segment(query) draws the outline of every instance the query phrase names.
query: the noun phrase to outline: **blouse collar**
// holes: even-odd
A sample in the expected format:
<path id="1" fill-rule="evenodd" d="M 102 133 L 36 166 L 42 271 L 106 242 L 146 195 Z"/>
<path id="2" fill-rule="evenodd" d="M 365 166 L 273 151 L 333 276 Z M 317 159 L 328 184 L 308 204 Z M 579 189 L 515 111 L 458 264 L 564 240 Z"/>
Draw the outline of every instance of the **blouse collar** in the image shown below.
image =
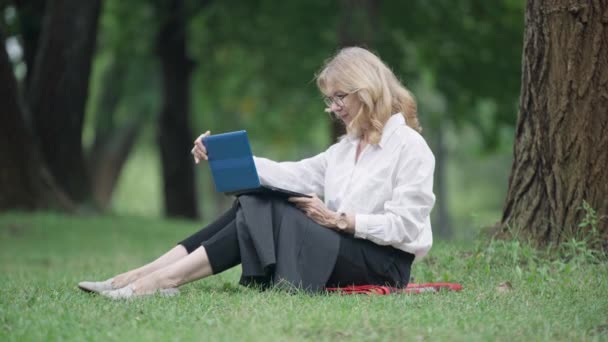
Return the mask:
<path id="1" fill-rule="evenodd" d="M 405 120 L 404 116 L 400 113 L 396 113 L 391 116 L 384 126 L 383 129 L 380 142 L 378 144 L 381 149 L 385 146 L 386 142 L 399 126 L 405 125 Z M 351 134 L 347 134 L 346 138 L 348 142 L 354 145 L 358 144 L 359 138 Z"/>

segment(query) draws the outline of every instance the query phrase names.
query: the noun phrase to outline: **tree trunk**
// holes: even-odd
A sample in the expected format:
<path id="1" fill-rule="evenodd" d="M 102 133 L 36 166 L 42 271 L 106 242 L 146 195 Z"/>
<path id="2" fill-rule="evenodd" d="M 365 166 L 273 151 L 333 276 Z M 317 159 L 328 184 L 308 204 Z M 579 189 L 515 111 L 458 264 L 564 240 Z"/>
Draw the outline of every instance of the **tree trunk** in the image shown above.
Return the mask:
<path id="1" fill-rule="evenodd" d="M 107 209 L 110 205 L 115 188 L 122 170 L 134 145 L 139 132 L 144 120 L 142 115 L 132 118 L 129 122 L 119 127 L 115 127 L 111 135 L 100 138 L 96 138 L 94 146 L 89 156 L 89 164 L 92 194 L 93 199 L 97 208 L 103 210 Z"/>
<path id="2" fill-rule="evenodd" d="M 378 0 L 341 0 L 340 5 L 341 11 L 338 30 L 338 44 L 341 48 L 345 47 L 354 46 L 373 47 L 375 21 L 376 21 L 378 10 Z M 344 125 L 341 120 L 334 118 L 331 122 L 331 143 L 337 142 L 338 138 L 346 133 Z"/>
<path id="3" fill-rule="evenodd" d="M 26 123 L 20 106 L 17 85 L 6 51 L 3 46 L 0 50 L 0 135 L 1 139 L 0 146 L 0 210 L 11 209 L 34 209 L 50 207 L 72 209 L 72 204 L 56 188 L 49 173 L 44 167 L 31 133 Z M 4 42 L 4 37 L 0 31 L 0 42 Z"/>
<path id="4" fill-rule="evenodd" d="M 190 79 L 193 63 L 186 53 L 186 27 L 184 17 L 184 0 L 171 0 L 169 10 L 164 12 L 167 16 L 161 25 L 157 40 L 157 50 L 161 62 L 163 86 L 163 103 L 159 121 L 159 141 L 163 171 L 163 179 L 165 210 L 166 215 L 172 217 L 198 218 L 198 209 L 194 177 L 194 169 L 192 157 L 190 153 L 192 146 L 192 135 L 189 124 L 190 90 Z"/>
<path id="5" fill-rule="evenodd" d="M 522 73 L 522 87 L 514 150 L 514 158 L 502 220 L 503 229 L 515 229 L 525 233 L 541 244 L 558 243 L 570 237 L 572 232 L 580 231 L 579 224 L 586 213 L 580 209 L 584 200 L 597 211 L 598 215 L 608 215 L 608 106 L 608 5 L 606 1 L 579 1 L 575 4 L 568 0 L 551 1 L 529 0 L 526 9 L 526 24 Z M 608 236 L 608 218 L 604 217 L 597 226 L 604 236 Z"/>
<path id="6" fill-rule="evenodd" d="M 24 53 L 24 60 L 27 68 L 26 81 L 26 85 L 29 85 L 36 55 L 38 50 L 39 40 L 42 31 L 43 19 L 45 10 L 46 2 L 45 0 L 15 0 L 14 2 L 18 10 L 19 20 Z"/>
<path id="7" fill-rule="evenodd" d="M 81 134 L 87 96 L 91 63 L 95 45 L 100 4 L 99 0 L 82 1 L 78 0 L 57 0 L 48 2 L 43 26 L 28 94 L 35 134 L 38 138 L 43 157 L 53 176 L 70 197 L 78 203 L 88 200 L 90 195 L 90 186 L 84 161 Z"/>
<path id="8" fill-rule="evenodd" d="M 434 229 L 436 226 L 437 235 L 445 239 L 448 239 L 452 237 L 452 230 L 448 204 L 447 171 L 447 156 L 444 138 L 445 132 L 444 124 L 440 121 L 437 126 L 436 136 L 435 157 L 436 162 L 435 173 L 435 185 L 436 201 L 435 205 L 437 212 L 437 224 L 433 225 Z"/>
<path id="9" fill-rule="evenodd" d="M 95 114 L 95 136 L 93 144 L 87 154 L 87 164 L 91 181 L 92 196 L 97 208 L 104 210 L 110 205 L 113 193 L 119 177 L 135 142 L 144 120 L 144 115 L 138 114 L 133 114 L 126 123 L 117 125 L 116 114 L 125 89 L 124 85 L 127 68 L 124 56 L 114 56 L 113 60 L 103 75 L 101 92 L 99 96 L 99 104 Z"/>

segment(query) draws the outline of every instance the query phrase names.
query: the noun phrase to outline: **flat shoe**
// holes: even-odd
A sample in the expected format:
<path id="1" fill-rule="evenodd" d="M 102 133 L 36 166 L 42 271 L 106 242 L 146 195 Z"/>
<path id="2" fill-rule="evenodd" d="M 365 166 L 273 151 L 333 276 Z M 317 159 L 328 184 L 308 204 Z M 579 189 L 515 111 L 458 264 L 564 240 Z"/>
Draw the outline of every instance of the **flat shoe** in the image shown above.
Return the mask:
<path id="1" fill-rule="evenodd" d="M 113 287 L 112 283 L 114 278 L 112 278 L 105 281 L 100 282 L 84 281 L 79 283 L 78 286 L 80 289 L 86 292 L 99 293 L 106 291 L 114 290 L 117 289 Z"/>
<path id="2" fill-rule="evenodd" d="M 179 289 L 176 288 L 160 289 L 154 292 L 145 294 L 135 294 L 134 288 L 132 284 L 131 284 L 119 289 L 101 292 L 102 295 L 109 298 L 114 300 L 131 299 L 137 297 L 141 297 L 153 295 L 157 293 L 161 296 L 165 296 L 167 297 L 179 295 L 180 293 Z"/>
<path id="3" fill-rule="evenodd" d="M 166 297 L 170 297 L 179 295 L 180 294 L 180 290 L 177 288 L 169 288 L 165 289 L 161 289 L 158 291 L 160 296 Z"/>

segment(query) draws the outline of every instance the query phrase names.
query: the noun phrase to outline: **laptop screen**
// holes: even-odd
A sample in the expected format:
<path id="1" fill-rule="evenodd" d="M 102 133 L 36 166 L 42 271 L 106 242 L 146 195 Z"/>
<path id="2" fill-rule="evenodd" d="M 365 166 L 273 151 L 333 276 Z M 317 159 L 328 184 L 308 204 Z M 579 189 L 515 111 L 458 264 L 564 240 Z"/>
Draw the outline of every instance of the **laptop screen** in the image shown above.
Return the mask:
<path id="1" fill-rule="evenodd" d="M 260 187 L 260 183 L 246 131 L 238 131 L 212 135 L 203 138 L 203 143 L 206 147 L 211 171 L 217 192 L 232 192 Z"/>

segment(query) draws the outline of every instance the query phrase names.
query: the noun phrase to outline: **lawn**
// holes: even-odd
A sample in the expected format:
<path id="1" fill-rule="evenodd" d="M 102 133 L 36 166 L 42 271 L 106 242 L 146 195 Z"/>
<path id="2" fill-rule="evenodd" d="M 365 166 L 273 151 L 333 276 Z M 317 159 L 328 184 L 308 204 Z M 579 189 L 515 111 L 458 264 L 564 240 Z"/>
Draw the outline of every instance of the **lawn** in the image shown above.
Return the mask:
<path id="1" fill-rule="evenodd" d="M 0 341 L 53 340 L 346 340 L 448 340 L 452 341 L 499 340 L 608 340 L 608 268 L 605 262 L 592 262 L 581 246 L 569 261 L 543 259 L 530 247 L 513 241 L 469 244 L 437 243 L 428 257 L 415 264 L 413 274 L 416 282 L 437 281 L 460 282 L 464 287 L 464 291 L 433 294 L 377 296 L 354 296 L 291 294 L 276 291 L 260 292 L 236 285 L 239 275 L 238 268 L 208 279 L 184 286 L 180 297 L 168 298 L 157 297 L 117 302 L 79 291 L 76 287 L 77 281 L 104 278 L 151 260 L 200 225 L 191 222 L 112 216 L 83 216 L 73 217 L 50 213 L 31 214 L 9 213 L 0 217 Z"/>

